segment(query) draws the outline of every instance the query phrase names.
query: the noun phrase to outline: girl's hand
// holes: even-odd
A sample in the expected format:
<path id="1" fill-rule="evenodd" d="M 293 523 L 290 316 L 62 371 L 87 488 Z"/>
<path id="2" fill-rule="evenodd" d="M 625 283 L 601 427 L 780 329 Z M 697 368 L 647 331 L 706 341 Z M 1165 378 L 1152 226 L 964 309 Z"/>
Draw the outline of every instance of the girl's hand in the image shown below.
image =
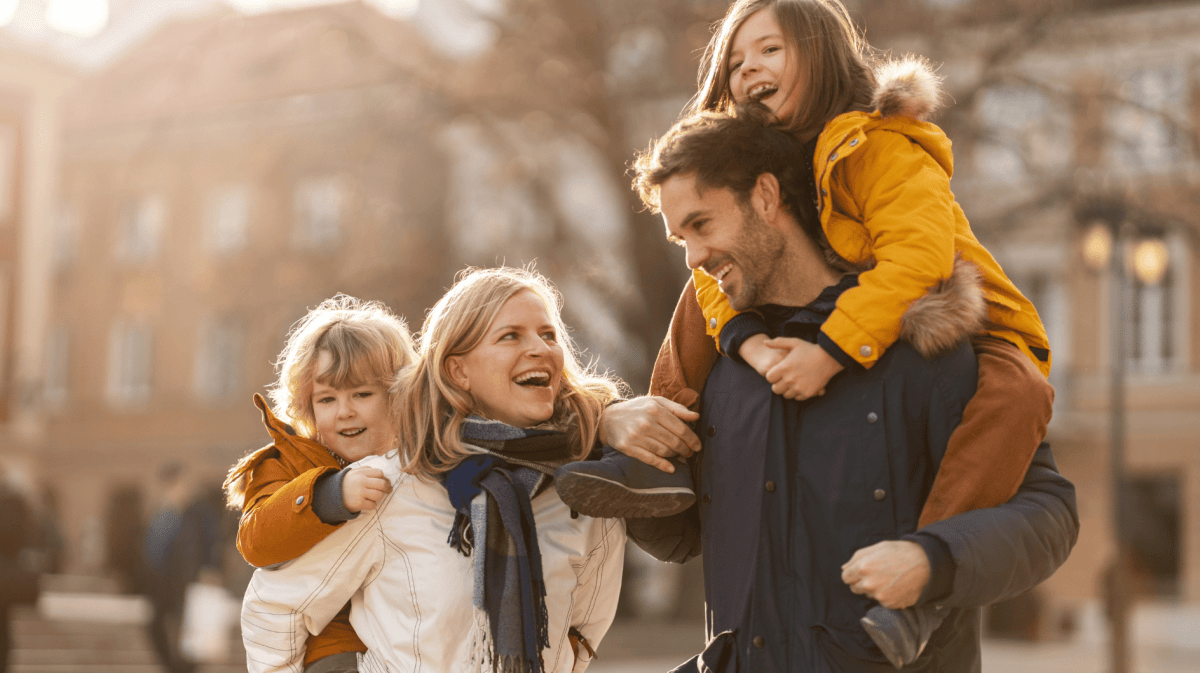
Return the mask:
<path id="1" fill-rule="evenodd" d="M 818 345 L 797 338 L 781 337 L 767 340 L 764 346 L 781 351 L 787 351 L 783 359 L 766 373 L 766 378 L 772 385 L 773 392 L 788 399 L 801 400 L 824 394 L 826 385 L 833 376 L 844 368 Z"/>
<path id="2" fill-rule="evenodd" d="M 384 496 L 392 490 L 391 485 L 380 468 L 363 468 L 350 469 L 344 477 L 342 483 L 342 498 L 345 509 L 351 513 L 357 513 L 364 510 L 368 511 L 376 509 Z"/>
<path id="3" fill-rule="evenodd" d="M 753 368 L 761 375 L 765 377 L 770 369 L 783 360 L 787 354 L 783 349 L 769 347 L 765 344 L 769 340 L 766 334 L 757 334 L 744 341 L 738 351 L 743 360 Z"/>

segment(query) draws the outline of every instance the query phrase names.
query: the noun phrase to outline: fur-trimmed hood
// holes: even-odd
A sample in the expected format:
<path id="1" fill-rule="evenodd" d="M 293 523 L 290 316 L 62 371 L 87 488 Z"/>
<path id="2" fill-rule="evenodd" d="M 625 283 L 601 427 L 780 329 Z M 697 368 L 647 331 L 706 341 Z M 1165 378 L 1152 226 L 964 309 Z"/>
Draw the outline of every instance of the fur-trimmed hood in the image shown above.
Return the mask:
<path id="1" fill-rule="evenodd" d="M 929 61 L 921 57 L 909 55 L 901 58 L 882 62 L 874 69 L 877 85 L 872 104 L 882 117 L 908 117 L 921 121 L 928 121 L 946 104 L 946 97 L 941 86 L 942 80 Z"/>

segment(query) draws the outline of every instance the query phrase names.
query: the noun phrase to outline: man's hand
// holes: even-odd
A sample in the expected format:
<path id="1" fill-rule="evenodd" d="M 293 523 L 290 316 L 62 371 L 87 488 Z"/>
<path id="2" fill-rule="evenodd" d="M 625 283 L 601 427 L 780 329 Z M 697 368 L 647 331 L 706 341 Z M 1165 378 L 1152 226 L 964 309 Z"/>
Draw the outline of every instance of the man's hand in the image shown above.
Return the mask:
<path id="1" fill-rule="evenodd" d="M 599 433 L 601 442 L 628 456 L 632 457 L 666 472 L 674 472 L 674 467 L 666 458 L 677 456 L 689 457 L 701 449 L 699 439 L 686 424 L 699 419 L 698 414 L 677 403 L 662 397 L 646 396 L 608 406 L 601 415 Z"/>
<path id="2" fill-rule="evenodd" d="M 349 470 L 343 478 L 342 485 L 342 498 L 345 509 L 351 513 L 373 510 L 377 508 L 382 498 L 393 489 L 381 469 L 361 467 Z"/>
<path id="3" fill-rule="evenodd" d="M 738 350 L 740 357 L 760 374 L 765 377 L 770 369 L 783 360 L 787 353 L 784 349 L 767 347 L 768 336 L 760 333 L 746 339 Z"/>
<path id="4" fill-rule="evenodd" d="M 928 558 L 920 545 L 912 541 L 903 540 L 899 541 L 884 541 L 856 551 L 850 560 L 842 566 L 842 578 L 854 593 L 868 596 L 887 608 L 898 609 L 914 605 L 930 580 L 931 570 Z"/>
<path id="5" fill-rule="evenodd" d="M 764 345 L 770 348 L 785 352 L 785 357 L 768 371 L 765 376 L 772 385 L 773 392 L 788 399 L 801 400 L 824 394 L 826 385 L 834 375 L 844 368 L 820 346 L 797 338 L 780 337 L 764 341 Z"/>

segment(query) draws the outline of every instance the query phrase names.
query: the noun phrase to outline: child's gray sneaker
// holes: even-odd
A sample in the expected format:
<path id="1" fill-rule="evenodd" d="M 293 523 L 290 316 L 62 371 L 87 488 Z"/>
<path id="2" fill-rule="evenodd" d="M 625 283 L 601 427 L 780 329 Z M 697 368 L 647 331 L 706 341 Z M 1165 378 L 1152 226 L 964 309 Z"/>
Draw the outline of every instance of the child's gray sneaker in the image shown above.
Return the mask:
<path id="1" fill-rule="evenodd" d="M 576 512 L 598 518 L 648 518 L 670 516 L 684 511 L 694 503 L 696 498 L 689 468 L 681 461 L 673 461 L 676 469 L 674 473 L 667 473 L 605 446 L 601 460 L 577 461 L 560 467 L 555 474 L 555 483 L 560 499 Z"/>
<path id="2" fill-rule="evenodd" d="M 866 616 L 860 620 L 863 627 L 891 663 L 898 669 L 916 660 L 928 643 L 932 634 L 945 618 L 948 610 L 940 607 L 924 606 L 897 610 L 885 608 L 877 605 L 869 610 Z"/>

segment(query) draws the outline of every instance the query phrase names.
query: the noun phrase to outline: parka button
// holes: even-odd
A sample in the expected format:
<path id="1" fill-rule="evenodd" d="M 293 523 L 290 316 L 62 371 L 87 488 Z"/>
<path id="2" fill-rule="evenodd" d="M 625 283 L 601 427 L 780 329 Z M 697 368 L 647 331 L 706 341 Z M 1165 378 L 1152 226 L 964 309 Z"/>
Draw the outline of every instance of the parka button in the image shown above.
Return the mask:
<path id="1" fill-rule="evenodd" d="M 886 497 L 886 492 L 882 489 L 878 489 L 874 491 L 873 497 L 877 501 L 883 501 Z"/>
<path id="2" fill-rule="evenodd" d="M 715 329 L 717 325 L 717 320 L 714 316 L 714 318 L 710 318 L 709 323 L 709 329 Z"/>
<path id="3" fill-rule="evenodd" d="M 772 481 L 767 481 L 765 484 L 765 490 L 768 492 L 774 492 L 776 489 L 775 483 Z"/>
<path id="4" fill-rule="evenodd" d="M 859 142 L 858 138 L 855 138 L 851 140 L 849 144 L 851 147 L 855 147 L 858 143 Z"/>
<path id="5" fill-rule="evenodd" d="M 706 493 L 701 498 L 701 503 L 703 504 L 707 504 L 711 503 L 712 497 L 711 499 L 711 495 Z"/>
<path id="6" fill-rule="evenodd" d="M 859 350 L 861 357 L 867 357 L 871 356 L 872 352 L 872 348 L 868 345 L 862 345 Z"/>
<path id="7" fill-rule="evenodd" d="M 305 497 L 302 495 L 295 500 L 295 504 L 297 505 L 301 505 L 305 502 Z"/>
<path id="8" fill-rule="evenodd" d="M 867 416 L 867 422 L 872 425 L 878 421 L 878 415 L 874 412 L 869 412 Z"/>
<path id="9" fill-rule="evenodd" d="M 830 155 L 829 161 L 833 161 L 836 160 L 838 155 L 836 151 Z"/>
<path id="10" fill-rule="evenodd" d="M 710 437 L 716 436 L 715 435 L 717 431 L 715 427 L 715 426 L 710 425 L 707 430 L 707 435 Z"/>
<path id="11" fill-rule="evenodd" d="M 820 192 L 822 196 L 827 196 L 827 191 L 825 188 L 821 188 Z"/>
<path id="12" fill-rule="evenodd" d="M 758 648 L 763 648 L 765 645 L 765 639 L 761 636 L 756 636 L 753 640 L 754 646 Z"/>

